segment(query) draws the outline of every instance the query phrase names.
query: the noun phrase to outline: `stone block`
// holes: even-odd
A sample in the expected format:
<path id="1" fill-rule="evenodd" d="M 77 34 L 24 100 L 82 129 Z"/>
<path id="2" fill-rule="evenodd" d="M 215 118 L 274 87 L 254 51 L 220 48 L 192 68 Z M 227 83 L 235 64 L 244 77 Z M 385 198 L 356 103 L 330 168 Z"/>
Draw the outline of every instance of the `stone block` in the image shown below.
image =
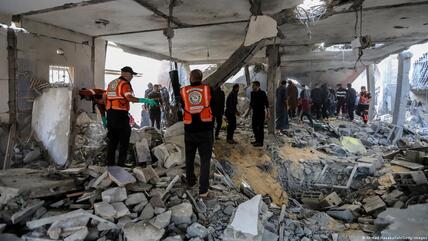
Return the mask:
<path id="1" fill-rule="evenodd" d="M 129 173 L 121 167 L 117 166 L 108 166 L 107 169 L 109 176 L 113 182 L 114 182 L 120 187 L 122 187 L 128 184 L 130 184 L 136 182 L 136 180 L 134 176 Z"/>
<path id="2" fill-rule="evenodd" d="M 202 225 L 196 222 L 195 222 L 187 228 L 187 235 L 189 238 L 193 238 L 198 237 L 202 239 L 206 238 L 208 236 L 208 232 L 207 228 L 206 228 Z"/>
<path id="3" fill-rule="evenodd" d="M 172 215 L 171 217 L 172 221 L 175 225 L 186 224 L 191 224 L 191 219 L 193 212 L 192 206 L 190 203 L 184 202 L 186 203 L 182 203 L 171 208 L 169 209 L 172 211 Z"/>
<path id="4" fill-rule="evenodd" d="M 342 203 L 342 199 L 340 198 L 336 192 L 332 192 L 323 199 L 321 200 L 320 205 L 323 207 L 332 207 L 340 205 Z"/>
<path id="5" fill-rule="evenodd" d="M 167 211 L 160 214 L 153 218 L 150 222 L 151 224 L 159 229 L 161 229 L 165 228 L 169 225 L 171 220 L 171 216 L 172 212 L 171 211 Z"/>
<path id="6" fill-rule="evenodd" d="M 397 200 L 398 202 L 398 198 L 403 195 L 403 192 L 400 191 L 396 189 L 389 193 L 384 193 L 386 194 L 382 195 L 383 202 L 384 200 L 389 206 L 393 205 Z"/>
<path id="7" fill-rule="evenodd" d="M 95 214 L 99 215 L 99 216 L 108 220 L 114 220 L 117 214 L 116 210 L 112 205 L 108 203 L 103 201 L 104 202 L 96 203 L 94 205 Z"/>
<path id="8" fill-rule="evenodd" d="M 111 188 L 106 190 L 101 193 L 102 199 L 105 202 L 112 203 L 117 202 L 121 202 L 127 199 L 127 193 L 125 188 L 121 187 L 114 187 L 116 188 Z"/>
<path id="9" fill-rule="evenodd" d="M 116 202 L 111 204 L 114 208 L 116 210 L 116 214 L 115 218 L 120 218 L 126 216 L 130 214 L 130 212 L 127 206 L 122 202 Z"/>
<path id="10" fill-rule="evenodd" d="M 149 241 L 159 241 L 162 237 L 164 235 L 165 231 L 164 229 L 159 229 L 152 225 L 152 224 L 141 221 L 143 222 L 133 223 L 127 223 L 123 229 L 124 235 L 125 236 L 127 241 L 142 241 L 140 240 Z"/>
<path id="11" fill-rule="evenodd" d="M 135 193 L 128 195 L 128 196 L 125 203 L 126 203 L 126 205 L 130 206 L 138 204 L 145 203 L 144 205 L 148 203 L 148 201 L 144 193 Z"/>
<path id="12" fill-rule="evenodd" d="M 138 217 L 142 220 L 150 220 L 154 215 L 154 209 L 153 207 L 149 202 L 144 208 L 141 213 L 140 217 Z"/>
<path id="13" fill-rule="evenodd" d="M 379 196 L 371 196 L 373 197 L 368 197 L 363 200 L 364 205 L 363 206 L 364 210 L 369 214 L 383 209 L 387 206 Z"/>

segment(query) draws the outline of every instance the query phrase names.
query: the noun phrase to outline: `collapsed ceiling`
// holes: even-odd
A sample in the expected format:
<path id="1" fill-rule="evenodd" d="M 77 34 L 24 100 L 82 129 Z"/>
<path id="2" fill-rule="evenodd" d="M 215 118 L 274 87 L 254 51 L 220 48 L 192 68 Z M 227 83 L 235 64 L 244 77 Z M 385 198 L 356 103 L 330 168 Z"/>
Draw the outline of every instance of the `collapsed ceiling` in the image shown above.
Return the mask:
<path id="1" fill-rule="evenodd" d="M 281 16 L 279 30 L 285 36 L 276 40 L 281 46 L 281 66 L 284 73 L 291 77 L 321 81 L 337 81 L 354 73 L 354 68 L 357 58 L 353 51 L 340 51 L 341 44 L 348 44 L 359 34 L 361 25 L 361 35 L 371 35 L 372 43 L 378 47 L 365 50 L 358 66 L 379 61 L 390 54 L 401 51 L 412 45 L 428 40 L 428 1 L 418 0 L 392 0 L 388 1 L 376 0 L 367 0 L 362 3 L 362 18 L 356 21 L 356 14 L 352 6 L 362 1 L 350 1 L 343 0 L 327 1 L 326 10 L 317 20 L 308 23 L 306 27 L 296 18 L 294 10 L 303 0 L 271 0 L 262 2 L 261 7 L 262 14 Z M 156 57 L 168 56 L 168 42 L 162 31 L 167 26 L 169 0 L 94 0 L 82 2 L 77 0 L 63 0 L 54 2 L 46 0 L 34 0 L 29 3 L 24 0 L 7 1 L 1 0 L 0 14 L 23 16 L 25 28 L 25 18 L 54 25 L 114 42 L 118 44 L 141 50 L 149 56 L 151 52 Z M 249 0 L 219 0 L 215 1 L 187 0 L 178 0 L 173 10 L 173 24 L 175 34 L 172 40 L 174 58 L 191 63 L 223 62 L 241 45 L 244 39 L 249 18 L 251 5 Z M 327 51 L 330 45 L 339 45 L 337 51 Z M 263 57 L 264 53 L 257 54 Z M 355 27 L 358 23 L 357 32 Z"/>

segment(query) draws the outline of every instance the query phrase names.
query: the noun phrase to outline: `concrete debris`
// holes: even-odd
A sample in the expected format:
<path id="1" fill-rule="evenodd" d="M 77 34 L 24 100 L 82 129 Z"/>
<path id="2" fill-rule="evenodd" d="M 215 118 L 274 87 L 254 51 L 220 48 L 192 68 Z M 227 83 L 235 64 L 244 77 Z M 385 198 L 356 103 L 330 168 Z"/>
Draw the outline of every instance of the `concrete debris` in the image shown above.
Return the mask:
<path id="1" fill-rule="evenodd" d="M 140 222 L 136 223 L 129 223 L 125 225 L 123 229 L 124 235 L 128 241 L 140 241 L 144 239 L 146 241 L 159 241 L 162 237 L 164 235 L 165 231 L 164 229 L 159 229 L 152 225 L 152 224 L 144 222 Z"/>
<path id="2" fill-rule="evenodd" d="M 193 238 L 198 237 L 202 239 L 205 239 L 208 235 L 208 231 L 204 226 L 200 224 L 195 222 L 187 228 L 187 235 L 189 238 Z"/>
<path id="3" fill-rule="evenodd" d="M 114 187 L 116 188 L 111 188 L 106 190 L 101 193 L 101 196 L 103 201 L 108 203 L 121 202 L 126 200 L 127 198 L 127 192 L 125 188 L 123 187 Z"/>
<path id="4" fill-rule="evenodd" d="M 117 212 L 115 208 L 110 204 L 106 202 L 101 202 L 99 203 L 95 203 L 94 206 L 95 214 L 96 214 L 108 220 L 115 220 L 113 219 L 117 216 Z"/>
<path id="5" fill-rule="evenodd" d="M 192 223 L 191 220 L 193 212 L 193 209 L 191 204 L 189 203 L 182 203 L 180 204 L 175 206 L 170 209 L 172 211 L 171 215 L 171 219 L 172 221 L 175 225 L 186 224 L 190 224 Z"/>
<path id="6" fill-rule="evenodd" d="M 140 163 L 151 163 L 152 161 L 149 146 L 147 139 L 142 139 L 142 140 L 136 143 L 135 146 L 136 151 L 137 155 L 137 162 Z"/>
<path id="7" fill-rule="evenodd" d="M 126 205 L 129 206 L 130 206 L 138 204 L 143 204 L 143 206 L 148 203 L 148 201 L 144 193 L 135 193 L 128 195 L 128 196 L 126 200 Z"/>
<path id="8" fill-rule="evenodd" d="M 150 222 L 151 224 L 159 229 L 163 229 L 167 227 L 170 223 L 172 214 L 172 211 L 167 211 L 160 214 L 153 218 Z"/>
<path id="9" fill-rule="evenodd" d="M 363 204 L 364 203 L 363 207 L 367 214 L 368 213 L 372 213 L 376 211 L 384 209 L 387 206 L 379 196 L 371 196 L 373 197 L 368 197 L 363 200 Z"/>
<path id="10" fill-rule="evenodd" d="M 107 169 L 109 176 L 113 182 L 114 182 L 120 187 L 122 187 L 128 184 L 134 183 L 136 182 L 136 178 L 130 174 L 121 167 L 117 166 L 108 166 Z"/>

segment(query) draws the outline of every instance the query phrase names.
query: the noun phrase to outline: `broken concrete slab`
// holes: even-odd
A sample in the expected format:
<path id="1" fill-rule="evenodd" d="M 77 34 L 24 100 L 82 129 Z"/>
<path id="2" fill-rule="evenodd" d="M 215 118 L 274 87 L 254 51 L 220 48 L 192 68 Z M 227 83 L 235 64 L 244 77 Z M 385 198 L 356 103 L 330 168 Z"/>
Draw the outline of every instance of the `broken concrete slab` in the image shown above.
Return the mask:
<path id="1" fill-rule="evenodd" d="M 355 219 L 352 212 L 348 209 L 332 209 L 334 210 L 329 210 L 328 209 L 327 214 L 334 218 L 344 221 L 348 223 L 352 222 Z"/>
<path id="2" fill-rule="evenodd" d="M 127 204 L 125 205 L 131 206 L 133 205 L 145 203 L 143 206 L 148 203 L 148 201 L 144 193 L 135 193 L 128 195 L 128 196 L 125 203 Z"/>
<path id="3" fill-rule="evenodd" d="M 423 171 L 414 171 L 412 172 L 402 172 L 392 173 L 392 175 L 397 186 L 402 187 L 411 187 L 415 186 L 428 184 L 428 181 Z"/>
<path id="4" fill-rule="evenodd" d="M 150 220 L 154 215 L 154 209 L 153 207 L 149 202 L 144 208 L 141 213 L 140 217 L 138 217 L 142 220 Z"/>
<path id="5" fill-rule="evenodd" d="M 345 230 L 345 225 L 342 224 L 337 221 L 326 213 L 322 212 L 318 212 L 312 216 L 308 219 L 308 223 L 312 226 L 313 226 L 313 229 L 328 230 L 334 231 L 336 232 L 340 232 Z"/>
<path id="6" fill-rule="evenodd" d="M 394 160 L 390 162 L 392 164 L 404 167 L 409 169 L 413 171 L 423 170 L 424 169 L 424 165 L 419 164 L 411 162 L 399 160 Z"/>
<path id="7" fill-rule="evenodd" d="M 125 188 L 123 187 L 114 187 L 116 188 L 111 188 L 106 190 L 101 193 L 102 199 L 103 201 L 108 203 L 121 202 L 126 200 L 127 198 L 127 193 Z"/>
<path id="8" fill-rule="evenodd" d="M 151 224 L 159 229 L 163 229 L 167 227 L 169 224 L 171 220 L 172 213 L 171 211 L 167 211 L 158 215 L 151 220 L 150 221 Z"/>
<path id="9" fill-rule="evenodd" d="M 135 147 L 137 155 L 137 162 L 140 163 L 151 163 L 152 161 L 148 142 L 146 138 L 143 138 L 142 140 L 136 143 L 135 142 Z"/>
<path id="10" fill-rule="evenodd" d="M 160 162 L 161 165 L 168 169 L 169 168 L 173 166 L 184 164 L 184 158 L 183 149 L 173 144 L 168 143 L 164 143 L 164 144 L 158 146 L 154 148 L 153 149 L 153 153 Z"/>
<path id="11" fill-rule="evenodd" d="M 257 195 L 249 200 L 245 202 L 240 204 L 237 208 L 235 215 L 231 224 L 230 225 L 233 229 L 240 232 L 249 234 L 254 235 L 258 235 L 258 218 L 260 210 L 261 200 L 261 195 Z"/>
<path id="12" fill-rule="evenodd" d="M 0 233 L 2 233 L 5 229 L 7 225 L 8 224 L 0 223 Z"/>
<path id="13" fill-rule="evenodd" d="M 26 222 L 37 210 L 38 209 L 43 206 L 44 202 L 45 201 L 39 200 L 30 200 L 27 205 L 24 209 L 17 212 L 13 214 L 11 218 L 11 222 L 14 224 L 16 224 L 22 221 L 24 221 Z"/>
<path id="14" fill-rule="evenodd" d="M 133 172 L 136 176 L 138 180 L 144 183 L 147 183 L 151 181 L 152 179 L 155 183 L 156 182 L 160 179 L 159 177 L 153 168 L 149 165 L 149 166 L 145 168 L 137 167 L 133 169 Z"/>
<path id="15" fill-rule="evenodd" d="M 78 190 L 74 179 L 70 178 L 52 178 L 46 177 L 45 171 L 22 168 L 12 169 L 14 168 L 4 171 L 0 171 L 0 204 L 6 204 L 11 199 L 22 193 L 29 193 L 29 198 L 39 198 L 52 196 Z"/>
<path id="16" fill-rule="evenodd" d="M 426 215 L 428 212 L 428 204 L 418 204 L 416 205 L 411 205 L 406 209 L 388 208 L 377 216 L 375 223 L 377 225 L 384 228 L 381 232 L 381 236 L 386 237 L 428 237 L 428 224 L 426 221 Z"/>
<path id="17" fill-rule="evenodd" d="M 113 182 L 114 182 L 120 187 L 122 187 L 128 184 L 130 184 L 136 182 L 136 181 L 135 177 L 126 171 L 121 167 L 117 166 L 108 166 L 107 169 L 109 176 Z"/>
<path id="18" fill-rule="evenodd" d="M 389 193 L 385 193 L 385 194 L 381 196 L 383 200 L 384 201 L 390 206 L 394 204 L 398 199 L 398 198 L 404 194 L 404 193 L 396 189 Z"/>
<path id="19" fill-rule="evenodd" d="M 9 241 L 25 241 L 14 234 L 7 233 L 1 234 L 0 232 L 0 240 Z"/>
<path id="20" fill-rule="evenodd" d="M 126 216 L 130 214 L 130 212 L 127 206 L 122 202 L 116 202 L 111 204 L 114 208 L 116 210 L 116 214 L 115 218 L 120 218 Z"/>
<path id="21" fill-rule="evenodd" d="M 85 240 L 85 239 L 89 232 L 87 227 L 83 227 L 83 228 L 76 232 L 65 238 L 64 241 L 80 241 Z"/>
<path id="22" fill-rule="evenodd" d="M 129 223 L 125 225 L 123 229 L 124 235 L 128 241 L 141 241 L 143 237 L 145 241 L 159 241 L 162 237 L 164 235 L 165 231 L 164 229 L 159 229 L 152 225 L 152 224 L 141 221 L 143 222 L 133 223 Z"/>
<path id="23" fill-rule="evenodd" d="M 171 207 L 170 209 L 172 213 L 171 217 L 172 221 L 175 225 L 186 224 L 191 224 L 191 219 L 193 212 L 191 203 L 185 202 L 178 205 Z"/>
<path id="24" fill-rule="evenodd" d="M 94 206 L 95 214 L 99 215 L 99 216 L 108 220 L 115 220 L 113 219 L 117 216 L 117 212 L 116 210 L 112 205 L 107 202 L 103 201 L 104 202 L 95 203 Z"/>
<path id="25" fill-rule="evenodd" d="M 193 238 L 198 237 L 202 239 L 204 239 L 208 236 L 208 232 L 207 228 L 206 228 L 202 225 L 196 222 L 194 223 L 188 227 L 187 228 L 187 235 L 189 238 Z"/>
<path id="26" fill-rule="evenodd" d="M 64 219 L 60 219 L 52 223 L 47 232 L 50 238 L 53 239 L 59 239 L 59 235 L 61 234 L 63 229 L 67 229 L 77 227 L 81 227 L 86 226 L 89 221 L 89 217 L 84 215 L 80 215 L 72 218 Z"/>
<path id="27" fill-rule="evenodd" d="M 376 195 L 377 196 L 368 197 L 362 200 L 364 204 L 363 207 L 367 214 L 368 212 L 369 214 L 383 209 L 387 206 L 386 205 L 380 197 Z"/>

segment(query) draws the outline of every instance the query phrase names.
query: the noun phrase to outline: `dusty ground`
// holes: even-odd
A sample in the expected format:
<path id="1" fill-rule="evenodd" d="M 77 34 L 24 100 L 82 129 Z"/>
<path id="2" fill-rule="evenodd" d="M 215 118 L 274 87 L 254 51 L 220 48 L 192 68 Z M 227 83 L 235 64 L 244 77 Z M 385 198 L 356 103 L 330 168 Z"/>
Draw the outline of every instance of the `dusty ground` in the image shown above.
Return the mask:
<path id="1" fill-rule="evenodd" d="M 269 194 L 272 198 L 273 202 L 278 205 L 287 204 L 287 194 L 276 179 L 277 175 L 275 167 L 268 172 L 263 171 L 256 165 L 267 164 L 271 161 L 269 156 L 268 156 L 263 148 L 255 148 L 251 145 L 246 143 L 241 143 L 234 145 L 227 144 L 225 140 L 220 140 L 215 143 L 214 152 L 218 160 L 228 160 L 234 165 L 234 169 L 236 173 L 232 178 L 236 185 L 239 186 L 242 180 L 246 181 L 257 193 L 263 194 Z M 238 140 L 244 140 L 247 142 L 251 141 L 239 138 L 235 138 Z"/>

